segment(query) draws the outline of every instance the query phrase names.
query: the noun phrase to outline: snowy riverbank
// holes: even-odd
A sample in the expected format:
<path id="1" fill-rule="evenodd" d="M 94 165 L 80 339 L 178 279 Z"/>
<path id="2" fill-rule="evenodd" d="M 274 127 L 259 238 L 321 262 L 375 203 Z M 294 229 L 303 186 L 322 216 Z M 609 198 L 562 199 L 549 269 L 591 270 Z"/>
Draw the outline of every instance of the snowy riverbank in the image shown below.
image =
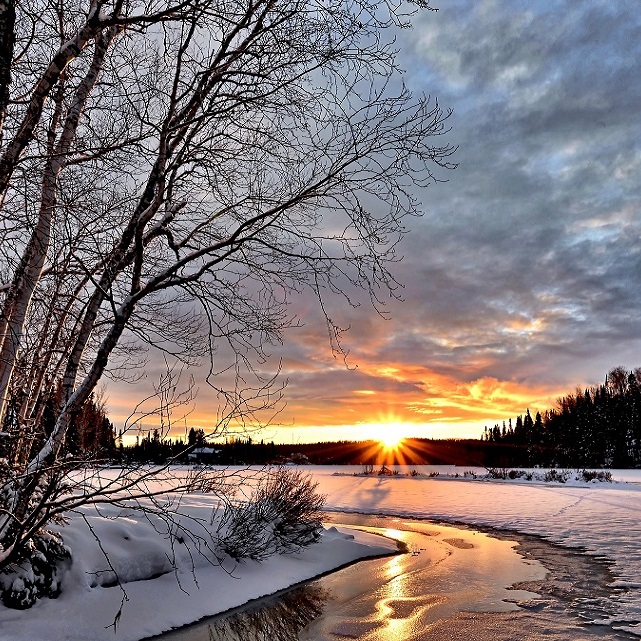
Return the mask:
<path id="1" fill-rule="evenodd" d="M 99 510 L 83 509 L 82 516 L 72 515 L 67 525 L 62 528 L 65 542 L 73 551 L 74 561 L 62 576 L 62 594 L 56 599 L 42 599 L 31 609 L 22 611 L 6 609 L 0 604 L 0 641 L 133 641 L 196 621 L 203 617 L 226 610 L 316 576 L 361 558 L 393 553 L 398 549 L 395 542 L 381 537 L 356 531 L 352 534 L 329 527 L 325 529 L 319 542 L 298 553 L 273 556 L 262 562 L 247 560 L 239 564 L 228 557 L 221 565 L 211 553 L 195 550 L 193 545 L 172 545 L 157 521 L 110 507 Z M 212 496 L 193 494 L 182 499 L 180 509 L 193 521 L 209 522 L 212 510 Z M 113 569 L 117 571 L 121 586 L 116 584 Z"/>
<path id="2" fill-rule="evenodd" d="M 62 530 L 67 544 L 73 549 L 75 561 L 63 576 L 63 593 L 57 600 L 44 599 L 30 610 L 19 611 L 0 608 L 0 641 L 134 640 L 217 613 L 327 571 L 358 558 L 389 552 L 395 545 L 379 537 L 357 533 L 355 540 L 331 528 L 326 530 L 319 543 L 300 553 L 274 557 L 262 562 L 210 564 L 205 557 L 171 546 L 166 536 L 155 530 L 153 520 L 141 520 L 113 508 L 99 512 L 84 510 L 86 520 L 74 514 Z M 301 468 L 319 481 L 319 491 L 327 495 L 327 509 L 349 512 L 379 513 L 466 523 L 537 534 L 569 547 L 580 547 L 611 560 L 617 585 L 630 589 L 619 597 L 617 625 L 641 636 L 641 630 L 634 622 L 641 620 L 641 552 L 638 545 L 638 519 L 641 509 L 641 477 L 637 472 L 613 473 L 614 480 L 625 478 L 631 482 L 562 484 L 522 481 L 479 481 L 459 469 L 415 467 L 419 476 L 354 476 L 362 471 L 357 467 L 309 467 Z M 208 523 L 213 503 L 211 495 L 194 493 L 183 498 L 179 508 L 195 522 Z M 113 567 L 109 566 L 91 531 L 98 535 Z M 123 583 L 124 591 L 112 583 L 114 568 Z M 110 626 L 123 605 L 115 630 Z M 178 570 L 172 572 L 170 560 L 175 560 Z M 440 476 L 429 476 L 436 470 Z"/>
<path id="3" fill-rule="evenodd" d="M 449 466 L 416 466 L 400 471 L 407 473 L 414 469 L 422 476 L 353 476 L 362 472 L 359 466 L 344 467 L 339 469 L 318 466 L 309 468 L 323 493 L 327 495 L 326 508 L 339 511 L 385 514 L 483 526 L 537 535 L 567 547 L 584 549 L 587 553 L 611 560 L 615 587 L 624 590 L 617 597 L 617 613 L 611 622 L 618 628 L 641 637 L 641 548 L 639 544 L 639 520 L 641 513 L 641 470 L 612 470 L 613 482 L 591 482 L 549 483 L 532 480 L 488 480 L 479 478 L 486 470 L 478 469 L 476 481 L 471 475 L 464 479 L 466 469 Z M 439 471 L 438 477 L 430 478 L 429 473 Z"/>

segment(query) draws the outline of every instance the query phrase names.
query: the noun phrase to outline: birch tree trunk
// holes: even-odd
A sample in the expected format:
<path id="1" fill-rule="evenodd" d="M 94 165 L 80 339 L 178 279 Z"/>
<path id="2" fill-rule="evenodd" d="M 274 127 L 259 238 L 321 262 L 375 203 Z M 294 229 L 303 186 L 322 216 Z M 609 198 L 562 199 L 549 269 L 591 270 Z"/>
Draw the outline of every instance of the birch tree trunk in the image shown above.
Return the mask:
<path id="1" fill-rule="evenodd" d="M 24 323 L 32 296 L 40 279 L 47 255 L 51 236 L 51 229 L 57 203 L 57 182 L 74 142 L 80 118 L 87 100 L 94 87 L 104 62 L 108 47 L 116 34 L 116 30 L 112 28 L 102 33 L 95 44 L 94 56 L 88 71 L 76 91 L 57 143 L 51 146 L 44 170 L 41 193 L 39 214 L 35 228 L 23 254 L 19 265 L 15 272 L 13 282 L 6 299 L 2 315 L 5 322 L 4 331 L 0 338 L 0 423 L 2 422 L 8 398 L 11 378 L 22 337 Z M 50 135 L 53 140 L 56 135 L 56 121 L 51 124 Z"/>
<path id="2" fill-rule="evenodd" d="M 10 95 L 11 67 L 12 65 L 15 39 L 14 30 L 16 16 L 15 11 L 15 0 L 1 0 L 0 3 L 0 144 L 2 143 L 4 123 Z"/>

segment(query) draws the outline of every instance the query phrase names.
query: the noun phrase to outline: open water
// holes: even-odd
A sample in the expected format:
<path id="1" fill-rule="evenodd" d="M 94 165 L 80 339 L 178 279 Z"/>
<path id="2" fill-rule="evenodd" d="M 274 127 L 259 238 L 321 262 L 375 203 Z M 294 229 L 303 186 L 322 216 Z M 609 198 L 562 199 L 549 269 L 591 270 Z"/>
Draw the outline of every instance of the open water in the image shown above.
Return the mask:
<path id="1" fill-rule="evenodd" d="M 617 594 L 608 587 L 612 580 L 607 563 L 600 559 L 553 545 L 541 539 L 515 534 L 511 541 L 505 533 L 488 532 L 422 521 L 349 514 L 333 514 L 328 517 L 337 524 L 360 527 L 401 541 L 404 553 L 391 557 L 363 561 L 328 575 L 157 638 L 163 641 L 349 641 L 595 641 L 602 638 L 615 641 L 633 638 L 606 625 L 594 625 L 611 614 Z"/>

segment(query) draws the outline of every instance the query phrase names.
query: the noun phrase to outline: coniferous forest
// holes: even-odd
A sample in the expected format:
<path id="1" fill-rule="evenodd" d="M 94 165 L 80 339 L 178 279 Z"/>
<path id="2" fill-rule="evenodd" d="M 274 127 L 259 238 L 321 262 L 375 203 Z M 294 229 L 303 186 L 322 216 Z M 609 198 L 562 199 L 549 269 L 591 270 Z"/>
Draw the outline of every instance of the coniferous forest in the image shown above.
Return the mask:
<path id="1" fill-rule="evenodd" d="M 437 439 L 407 438 L 398 450 L 386 451 L 375 441 L 297 444 L 278 444 L 255 441 L 249 435 L 213 442 L 206 440 L 204 430 L 192 428 L 183 438 L 163 438 L 157 428 L 138 435 L 135 444 L 123 446 L 122 432 L 118 433 L 109 419 L 103 402 L 91 396 L 73 420 L 69 433 L 69 450 L 78 461 L 89 460 L 120 464 L 177 462 L 182 463 L 247 464 L 281 464 L 287 462 L 325 464 L 452 464 L 462 466 L 501 467 L 628 468 L 641 467 L 641 367 L 628 372 L 623 366 L 609 371 L 602 385 L 577 390 L 558 399 L 554 407 L 533 415 L 528 408 L 524 414 L 485 429 L 480 439 Z M 56 402 L 58 397 L 54 395 L 44 408 L 42 438 L 46 438 L 56 417 Z M 1 434 L 8 434 L 20 401 L 10 402 Z M 0 456 L 10 455 L 8 440 L 0 438 Z"/>
<path id="2" fill-rule="evenodd" d="M 628 372 L 624 367 L 615 367 L 607 375 L 603 384 L 583 390 L 579 389 L 557 400 L 556 406 L 532 417 L 529 410 L 512 420 L 485 430 L 482 439 L 487 442 L 509 446 L 509 465 L 513 466 L 576 467 L 601 467 L 622 468 L 641 467 L 641 367 Z"/>

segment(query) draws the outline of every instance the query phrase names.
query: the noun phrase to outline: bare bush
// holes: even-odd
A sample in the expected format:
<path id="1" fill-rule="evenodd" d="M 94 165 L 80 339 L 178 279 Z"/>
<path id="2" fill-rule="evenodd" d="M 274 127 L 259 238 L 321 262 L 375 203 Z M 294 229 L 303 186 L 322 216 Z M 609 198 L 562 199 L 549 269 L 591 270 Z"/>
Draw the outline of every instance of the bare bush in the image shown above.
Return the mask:
<path id="1" fill-rule="evenodd" d="M 558 470 L 554 469 L 547 470 L 544 474 L 544 482 L 551 482 L 566 483 L 568 479 L 572 476 L 571 472 L 568 470 Z"/>
<path id="2" fill-rule="evenodd" d="M 603 482 L 612 482 L 612 475 L 610 471 L 604 470 L 588 470 L 584 469 L 581 473 L 581 478 L 586 482 L 591 482 L 595 480 Z"/>
<path id="3" fill-rule="evenodd" d="M 488 478 L 499 480 L 504 480 L 508 478 L 508 468 L 497 468 L 491 467 L 487 469 L 487 474 Z"/>
<path id="4" fill-rule="evenodd" d="M 221 550 L 238 561 L 245 558 L 260 560 L 273 554 L 294 552 L 317 541 L 320 535 L 322 510 L 324 497 L 316 492 L 317 484 L 311 477 L 300 472 L 281 468 L 265 476 L 251 497 L 245 501 L 228 503 L 224 509 L 218 525 L 218 544 Z"/>

